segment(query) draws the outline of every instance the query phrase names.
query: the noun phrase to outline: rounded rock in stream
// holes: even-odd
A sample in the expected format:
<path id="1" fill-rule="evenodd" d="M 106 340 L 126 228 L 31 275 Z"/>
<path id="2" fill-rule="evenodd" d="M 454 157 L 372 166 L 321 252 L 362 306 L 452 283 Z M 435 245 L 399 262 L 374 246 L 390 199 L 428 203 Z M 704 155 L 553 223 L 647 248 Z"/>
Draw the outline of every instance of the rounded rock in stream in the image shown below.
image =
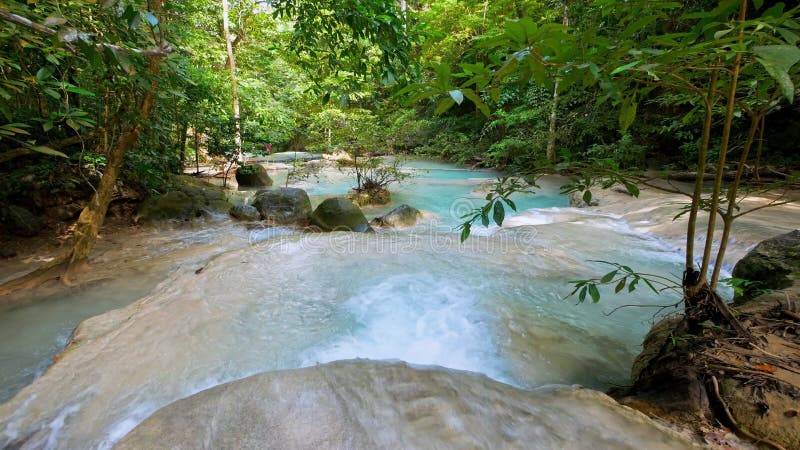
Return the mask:
<path id="1" fill-rule="evenodd" d="M 342 197 L 336 197 L 324 200 L 314 211 L 311 216 L 312 223 L 325 231 L 341 231 L 368 232 L 373 231 L 360 208 L 349 200 Z"/>
<path id="2" fill-rule="evenodd" d="M 422 213 L 417 209 L 405 204 L 403 204 L 383 216 L 374 219 L 371 223 L 375 226 L 391 228 L 402 228 L 414 226 L 422 216 Z"/>
<path id="3" fill-rule="evenodd" d="M 267 173 L 265 168 L 259 164 L 253 164 L 240 167 L 236 170 L 235 177 L 238 185 L 242 187 L 263 187 L 272 186 L 273 181 Z"/>
<path id="4" fill-rule="evenodd" d="M 276 190 L 264 190 L 257 192 L 253 204 L 260 214 L 262 219 L 268 220 L 277 224 L 287 224 L 307 220 L 311 213 L 312 208 L 308 195 L 304 190 L 296 188 L 288 188 L 284 187 Z"/>
<path id="5" fill-rule="evenodd" d="M 543 449 L 582 448 L 635 449 L 679 449 L 696 447 L 677 433 L 660 426 L 642 414 L 621 406 L 600 392 L 574 387 L 524 391 L 477 374 L 450 370 L 413 368 L 406 364 L 358 360 L 347 360 L 296 370 L 268 372 L 215 387 L 175 402 L 159 410 L 125 436 L 114 448 L 119 449 L 163 448 L 232 448 L 249 449 L 272 448 L 535 448 Z"/>

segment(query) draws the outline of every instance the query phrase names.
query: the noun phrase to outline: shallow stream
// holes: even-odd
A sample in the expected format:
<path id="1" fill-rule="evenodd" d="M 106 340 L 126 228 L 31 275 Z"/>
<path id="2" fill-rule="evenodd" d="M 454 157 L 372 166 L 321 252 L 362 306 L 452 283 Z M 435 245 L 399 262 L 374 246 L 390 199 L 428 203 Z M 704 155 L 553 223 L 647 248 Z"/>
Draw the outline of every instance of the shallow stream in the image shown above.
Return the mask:
<path id="1" fill-rule="evenodd" d="M 426 212 L 424 224 L 410 230 L 369 234 L 335 233 L 299 235 L 287 228 L 249 229 L 222 217 L 198 227 L 151 230 L 133 236 L 119 249 L 102 256 L 106 270 L 135 266 L 139 271 L 119 271 L 127 275 L 58 295 L 0 315 L 0 402 L 18 395 L 0 406 L 0 448 L 44 428 L 47 432 L 28 442 L 31 448 L 108 448 L 158 408 L 203 389 L 260 372 L 302 367 L 349 358 L 392 360 L 473 371 L 525 389 L 551 384 L 579 384 L 601 390 L 628 383 L 630 366 L 652 321 L 653 308 L 624 308 L 611 315 L 604 314 L 619 305 L 672 304 L 677 298 L 668 294 L 657 297 L 641 289 L 618 297 L 604 291 L 602 302 L 576 305 L 576 299 L 563 299 L 570 291 L 569 281 L 606 273 L 608 267 L 594 260 L 619 261 L 644 272 L 679 275 L 682 256 L 656 237 L 635 231 L 622 218 L 569 208 L 553 181 L 544 183 L 538 193 L 515 198 L 522 213 L 503 226 L 478 231 L 463 245 L 452 228 L 470 208 L 480 205 L 487 184 L 498 175 L 492 172 L 471 172 L 440 163 L 418 161 L 407 164 L 420 173 L 403 185 L 393 187 L 394 207 L 405 202 Z M 352 181 L 333 171 L 299 184 L 318 202 L 327 195 L 346 193 Z M 81 320 L 124 306 L 141 297 L 137 303 L 87 321 L 77 335 L 79 344 L 34 383 L 19 391 L 45 371 Z M 367 209 L 367 216 L 375 216 L 390 208 Z M 234 199 L 241 201 L 251 194 L 237 192 Z"/>

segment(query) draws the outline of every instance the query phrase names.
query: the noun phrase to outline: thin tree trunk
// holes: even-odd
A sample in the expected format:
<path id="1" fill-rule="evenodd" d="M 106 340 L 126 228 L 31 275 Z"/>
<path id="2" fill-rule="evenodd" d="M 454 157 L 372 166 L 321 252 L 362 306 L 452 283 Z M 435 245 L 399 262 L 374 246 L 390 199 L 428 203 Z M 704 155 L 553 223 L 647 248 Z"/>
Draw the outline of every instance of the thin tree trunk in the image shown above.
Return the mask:
<path id="1" fill-rule="evenodd" d="M 181 123 L 179 133 L 180 157 L 180 173 L 183 174 L 186 154 L 186 143 L 188 132 L 188 123 L 185 121 Z"/>
<path id="2" fill-rule="evenodd" d="M 694 269 L 694 247 L 695 241 L 696 223 L 702 196 L 702 189 L 704 182 L 704 177 L 706 166 L 707 155 L 710 141 L 711 128 L 713 123 L 713 110 L 714 102 L 713 95 L 718 79 L 718 71 L 714 70 L 711 75 L 711 78 L 707 93 L 704 99 L 705 115 L 700 147 L 698 158 L 697 172 L 698 176 L 696 177 L 687 227 L 686 254 L 686 259 L 685 266 L 687 273 L 693 273 Z"/>
<path id="3" fill-rule="evenodd" d="M 237 91 L 236 70 L 236 66 L 232 42 L 231 40 L 229 22 L 229 4 L 228 0 L 222 0 L 223 14 L 223 28 L 226 45 L 231 81 L 231 87 L 233 107 L 234 129 L 234 136 L 236 160 L 243 161 L 239 100 Z"/>
<path id="4" fill-rule="evenodd" d="M 754 173 L 756 181 L 760 181 L 760 165 L 762 154 L 764 138 L 766 114 L 762 116 L 761 121 L 759 133 L 759 139 L 755 161 L 754 166 Z"/>
<path id="5" fill-rule="evenodd" d="M 97 190 L 90 201 L 81 213 L 75 225 L 74 239 L 69 258 L 67 268 L 61 278 L 62 283 L 70 285 L 79 271 L 85 267 L 89 256 L 96 242 L 98 233 L 103 224 L 126 153 L 135 145 L 153 109 L 155 94 L 157 87 L 157 80 L 153 78 L 149 89 L 145 93 L 139 109 L 141 120 L 122 135 L 110 153 L 106 167 Z M 160 73 L 159 64 L 157 58 L 151 58 L 149 64 L 149 71 L 155 77 Z"/>
<path id="6" fill-rule="evenodd" d="M 200 134 L 198 129 L 196 125 L 194 131 L 194 146 L 195 154 L 196 170 L 196 174 L 198 177 L 200 173 L 199 168 L 199 154 Z"/>
<path id="7" fill-rule="evenodd" d="M 553 92 L 553 99 L 552 101 L 547 145 L 546 154 L 548 160 L 553 163 L 557 162 L 556 146 L 557 116 L 557 112 L 559 96 L 558 90 L 559 88 L 559 79 L 556 77 Z"/>
<path id="8" fill-rule="evenodd" d="M 734 219 L 734 215 L 736 208 L 736 200 L 739 186 L 749 154 L 751 148 L 755 138 L 755 134 L 762 117 L 760 116 L 753 116 L 751 121 L 743 151 L 735 177 L 727 193 L 727 208 L 723 216 L 723 221 L 724 227 L 719 250 L 718 251 L 711 280 L 711 286 L 716 287 L 717 285 L 726 250 L 727 244 Z"/>
<path id="9" fill-rule="evenodd" d="M 740 52 L 735 55 L 729 89 L 721 144 L 719 152 L 716 176 L 712 195 L 706 239 L 700 276 L 700 280 L 706 280 L 710 263 L 714 236 L 719 205 L 719 199 L 722 186 L 724 168 L 729 145 L 735 105 L 737 84 L 741 68 L 742 58 L 742 53 Z M 739 20 L 744 21 L 746 17 L 747 1 L 741 0 L 740 5 Z M 710 288 L 714 289 L 716 287 L 713 283 Z M 743 31 L 740 31 L 741 38 Z"/>
<path id="10" fill-rule="evenodd" d="M 558 158 L 556 153 L 557 137 L 558 106 L 559 96 L 559 78 L 556 78 L 554 85 L 548 134 L 548 142 L 546 150 L 547 159 L 552 163 L 556 163 Z M 569 27 L 569 5 L 568 1 L 564 1 L 563 7 L 562 23 L 565 27 Z"/>

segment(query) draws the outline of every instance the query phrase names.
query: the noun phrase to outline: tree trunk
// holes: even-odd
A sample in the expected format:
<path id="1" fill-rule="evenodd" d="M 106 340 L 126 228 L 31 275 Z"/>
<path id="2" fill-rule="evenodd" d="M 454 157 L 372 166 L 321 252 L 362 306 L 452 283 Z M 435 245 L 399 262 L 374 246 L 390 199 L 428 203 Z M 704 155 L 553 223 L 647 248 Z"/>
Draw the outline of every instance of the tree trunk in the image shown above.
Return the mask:
<path id="1" fill-rule="evenodd" d="M 702 264 L 700 275 L 700 280 L 706 280 L 711 259 L 712 248 L 723 178 L 725 163 L 728 150 L 736 100 L 737 85 L 742 63 L 742 53 L 738 52 L 735 56 L 731 76 L 726 108 L 724 125 L 718 158 L 717 171 L 711 201 L 711 205 Z M 747 1 L 741 0 L 739 15 L 739 20 L 744 21 L 746 17 Z M 716 284 L 712 283 L 711 289 L 716 289 Z M 743 35 L 743 29 L 740 33 L 740 40 Z M 725 241 L 720 244 L 725 246 Z"/>
<path id="2" fill-rule="evenodd" d="M 184 121 L 181 123 L 179 133 L 179 141 L 180 150 L 179 154 L 180 162 L 180 173 L 183 174 L 186 155 L 186 143 L 188 132 L 188 123 Z"/>
<path id="3" fill-rule="evenodd" d="M 698 158 L 697 172 L 688 222 L 687 227 L 685 274 L 685 284 L 693 284 L 700 280 L 687 280 L 687 278 L 694 278 L 694 266 L 694 244 L 697 218 L 702 195 L 707 156 L 710 141 L 710 137 L 713 120 L 714 93 L 718 79 L 718 70 L 712 72 L 706 96 L 703 100 L 704 104 L 705 112 L 704 122 Z"/>
<path id="4" fill-rule="evenodd" d="M 236 160 L 243 161 L 239 100 L 237 91 L 236 70 L 236 66 L 232 42 L 231 39 L 229 23 L 229 4 L 228 0 L 222 0 L 223 14 L 223 28 L 226 45 L 231 81 L 231 87 L 233 107 L 234 129 L 234 136 Z"/>
<path id="5" fill-rule="evenodd" d="M 556 151 L 557 137 L 557 115 L 559 96 L 559 78 L 556 78 L 554 85 L 549 127 L 548 136 L 548 142 L 546 152 L 547 159 L 552 163 L 556 163 L 558 159 Z M 569 2 L 565 0 L 563 6 L 564 6 L 562 19 L 562 23 L 565 27 L 569 27 Z"/>
<path id="6" fill-rule="evenodd" d="M 553 93 L 553 99 L 552 101 L 547 145 L 546 154 L 548 160 L 553 163 L 557 162 L 556 143 L 557 121 L 557 112 L 559 95 L 558 91 L 559 85 L 559 79 L 556 77 Z"/>
<path id="7" fill-rule="evenodd" d="M 119 173 L 124 161 L 125 154 L 136 144 L 138 138 L 150 116 L 153 107 L 157 83 L 153 77 L 150 89 L 146 91 L 139 108 L 140 116 L 139 122 L 127 130 L 120 138 L 110 153 L 106 167 L 97 190 L 91 200 L 81 213 L 75 225 L 73 246 L 69 252 L 68 265 L 65 272 L 61 278 L 62 283 L 69 285 L 73 283 L 75 276 L 86 264 L 91 251 L 95 245 L 98 233 L 103 224 L 114 190 Z M 151 58 L 149 65 L 150 72 L 154 77 L 160 73 L 159 64 L 157 58 Z"/>

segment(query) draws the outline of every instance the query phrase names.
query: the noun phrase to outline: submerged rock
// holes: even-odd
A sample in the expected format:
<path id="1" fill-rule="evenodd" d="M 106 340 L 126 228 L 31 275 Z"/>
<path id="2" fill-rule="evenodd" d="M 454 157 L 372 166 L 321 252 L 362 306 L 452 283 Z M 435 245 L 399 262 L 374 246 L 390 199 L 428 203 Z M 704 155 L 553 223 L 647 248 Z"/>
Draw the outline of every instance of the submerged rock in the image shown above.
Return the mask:
<path id="1" fill-rule="evenodd" d="M 272 448 L 532 448 L 549 449 L 572 448 L 603 448 L 630 449 L 646 447 L 650 449 L 678 449 L 695 447 L 691 442 L 634 411 L 620 406 L 602 393 L 580 388 L 565 387 L 533 391 L 524 391 L 477 374 L 450 370 L 414 368 L 402 363 L 349 360 L 295 370 L 263 373 L 206 390 L 162 408 L 130 432 L 116 445 L 115 449 L 168 448 L 234 448 L 249 449 Z"/>
<path id="2" fill-rule="evenodd" d="M 183 221 L 206 215 L 210 213 L 226 213 L 231 207 L 221 187 L 187 176 L 178 176 L 173 179 L 167 188 L 167 192 L 149 198 L 138 206 L 135 221 L 143 223 L 150 223 L 160 221 L 174 220 Z"/>
<path id="3" fill-rule="evenodd" d="M 733 277 L 755 282 L 744 289 L 744 294 L 736 299 L 737 304 L 757 295 L 759 291 L 768 290 L 783 289 L 791 286 L 800 279 L 800 230 L 795 230 L 791 232 L 761 242 L 736 264 L 732 273 Z"/>
<path id="4" fill-rule="evenodd" d="M 309 218 L 312 210 L 310 200 L 307 194 L 304 190 L 296 188 L 288 188 L 284 187 L 276 190 L 262 190 L 257 193 L 253 202 L 253 206 L 257 209 L 260 214 L 262 219 L 268 220 L 277 224 L 287 224 L 305 221 Z"/>
<path id="5" fill-rule="evenodd" d="M 325 231 L 344 231 L 365 232 L 372 231 L 366 218 L 360 208 L 349 200 L 342 197 L 337 197 L 324 200 L 313 212 L 311 216 L 312 223 Z"/>
<path id="6" fill-rule="evenodd" d="M 247 221 L 258 221 L 261 217 L 259 212 L 254 206 L 246 205 L 236 205 L 230 208 L 229 214 L 233 217 L 240 220 Z"/>
<path id="7" fill-rule="evenodd" d="M 403 204 L 383 216 L 374 219 L 371 223 L 374 226 L 392 228 L 402 228 L 414 226 L 422 218 L 422 213 L 417 209 L 405 204 Z"/>
<path id="8" fill-rule="evenodd" d="M 41 218 L 35 215 L 25 208 L 14 205 L 10 205 L 0 210 L 0 221 L 8 231 L 12 234 L 20 236 L 29 237 L 37 235 L 42 229 L 44 224 Z"/>
<path id="9" fill-rule="evenodd" d="M 253 164 L 240 167 L 236 170 L 235 177 L 238 185 L 242 187 L 263 187 L 272 186 L 273 181 L 267 173 L 265 168 L 259 164 Z"/>

